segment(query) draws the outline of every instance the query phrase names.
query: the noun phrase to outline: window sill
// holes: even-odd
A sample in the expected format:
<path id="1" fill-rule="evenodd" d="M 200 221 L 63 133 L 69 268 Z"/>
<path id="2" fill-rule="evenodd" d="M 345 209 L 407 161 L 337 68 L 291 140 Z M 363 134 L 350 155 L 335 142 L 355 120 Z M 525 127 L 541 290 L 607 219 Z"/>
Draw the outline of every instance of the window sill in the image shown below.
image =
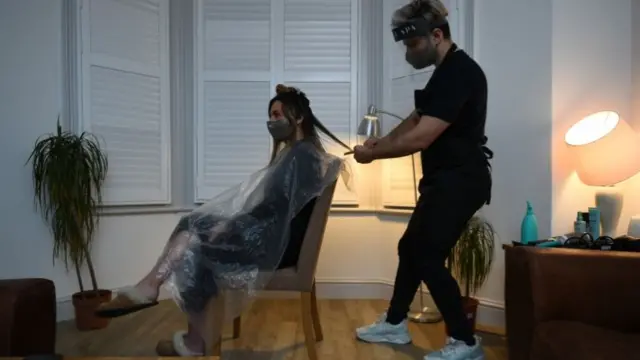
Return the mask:
<path id="1" fill-rule="evenodd" d="M 354 207 L 332 206 L 330 210 L 330 214 L 338 215 L 343 214 L 351 214 L 358 215 L 362 214 L 373 215 L 397 215 L 404 216 L 411 215 L 413 209 L 397 208 L 391 208 L 383 207 L 379 208 L 373 207 Z"/>
<path id="2" fill-rule="evenodd" d="M 125 207 L 110 207 L 102 209 L 100 214 L 103 216 L 112 216 L 135 215 L 146 215 L 167 214 L 171 214 L 188 213 L 192 211 L 198 207 L 194 206 L 165 206 L 159 207 L 147 206 L 142 207 L 137 207 L 133 208 Z"/>
<path id="3" fill-rule="evenodd" d="M 141 207 L 137 208 L 115 207 L 104 208 L 101 212 L 101 216 L 128 216 L 147 215 L 170 214 L 174 214 L 189 213 L 198 207 L 196 206 L 168 206 L 164 207 Z M 395 208 L 356 207 L 338 206 L 332 206 L 330 210 L 331 215 L 344 215 L 348 214 L 357 215 L 370 215 L 379 216 L 383 215 L 402 216 L 410 216 L 413 209 Z"/>

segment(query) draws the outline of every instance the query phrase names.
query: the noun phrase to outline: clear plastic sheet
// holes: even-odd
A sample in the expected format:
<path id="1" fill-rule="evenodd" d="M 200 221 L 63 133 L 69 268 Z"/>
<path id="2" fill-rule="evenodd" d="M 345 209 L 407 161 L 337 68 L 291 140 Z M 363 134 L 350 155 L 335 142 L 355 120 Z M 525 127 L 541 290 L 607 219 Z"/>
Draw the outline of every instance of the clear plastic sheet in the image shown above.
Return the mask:
<path id="1" fill-rule="evenodd" d="M 164 284 L 172 291 L 175 300 L 182 310 L 190 314 L 201 314 L 210 300 L 224 292 L 225 298 L 225 318 L 230 319 L 240 315 L 256 292 L 262 290 L 269 282 L 272 274 L 278 267 L 289 241 L 290 223 L 306 204 L 318 196 L 342 174 L 347 182 L 350 177 L 342 159 L 319 150 L 310 142 L 300 141 L 281 151 L 272 164 L 250 176 L 248 180 L 226 191 L 182 218 L 176 228 L 164 253 L 160 274 L 168 280 Z"/>

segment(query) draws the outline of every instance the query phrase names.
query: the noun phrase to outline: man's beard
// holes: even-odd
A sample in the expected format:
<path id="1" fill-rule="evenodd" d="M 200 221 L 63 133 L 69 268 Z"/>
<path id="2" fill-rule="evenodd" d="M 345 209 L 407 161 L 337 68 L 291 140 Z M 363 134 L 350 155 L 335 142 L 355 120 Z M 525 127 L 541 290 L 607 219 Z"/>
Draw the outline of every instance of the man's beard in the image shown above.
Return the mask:
<path id="1" fill-rule="evenodd" d="M 423 69 L 432 65 L 436 63 L 437 56 L 437 52 L 435 48 L 425 48 L 424 50 L 416 51 L 411 53 L 407 53 L 405 57 L 406 61 L 416 69 Z"/>

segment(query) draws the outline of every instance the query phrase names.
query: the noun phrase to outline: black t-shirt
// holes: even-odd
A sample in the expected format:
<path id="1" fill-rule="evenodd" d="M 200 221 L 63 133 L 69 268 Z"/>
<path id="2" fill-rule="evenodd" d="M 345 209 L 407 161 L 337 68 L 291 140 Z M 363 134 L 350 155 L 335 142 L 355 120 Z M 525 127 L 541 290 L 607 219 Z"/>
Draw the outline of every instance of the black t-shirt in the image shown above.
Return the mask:
<path id="1" fill-rule="evenodd" d="M 487 105 L 487 82 L 484 72 L 472 58 L 454 44 L 445 57 L 440 65 L 436 68 L 424 90 L 415 90 L 415 108 L 419 115 L 435 117 L 451 124 L 429 147 L 421 152 L 423 179 L 431 177 L 443 171 L 474 167 L 488 167 L 488 159 L 492 157 L 492 153 L 486 146 L 485 128 Z"/>

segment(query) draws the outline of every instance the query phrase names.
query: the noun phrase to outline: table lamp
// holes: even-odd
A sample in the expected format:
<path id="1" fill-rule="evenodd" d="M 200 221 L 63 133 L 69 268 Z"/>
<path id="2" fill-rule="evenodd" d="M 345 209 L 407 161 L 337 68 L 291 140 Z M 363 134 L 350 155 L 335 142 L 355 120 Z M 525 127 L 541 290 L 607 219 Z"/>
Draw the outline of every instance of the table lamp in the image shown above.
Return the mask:
<path id="1" fill-rule="evenodd" d="M 381 132 L 381 127 L 378 115 L 377 116 L 378 110 L 373 105 L 369 105 L 367 114 L 363 118 L 358 127 L 357 131 L 357 135 L 367 138 L 375 137 L 379 137 Z"/>
<path id="2" fill-rule="evenodd" d="M 599 187 L 595 197 L 596 206 L 600 212 L 602 231 L 602 235 L 614 237 L 620 216 L 623 202 L 623 195 L 613 186 L 635 175 L 640 169 L 639 155 L 640 143 L 636 134 L 630 126 L 614 111 L 602 111 L 587 116 L 572 126 L 565 135 L 565 141 L 575 158 L 577 175 L 584 184 Z"/>
<path id="3" fill-rule="evenodd" d="M 402 121 L 405 119 L 397 115 L 377 108 L 373 105 L 370 105 L 366 114 L 363 118 L 357 129 L 357 135 L 364 138 L 379 137 L 381 132 L 379 114 L 386 114 Z M 421 311 L 410 313 L 408 317 L 411 321 L 419 323 L 435 323 L 442 320 L 442 316 L 437 309 L 433 309 L 424 305 L 423 292 L 421 287 L 419 298 Z M 415 162 L 414 154 L 412 154 L 411 158 L 413 174 L 413 187 L 415 204 L 417 204 L 417 186 Z"/>

